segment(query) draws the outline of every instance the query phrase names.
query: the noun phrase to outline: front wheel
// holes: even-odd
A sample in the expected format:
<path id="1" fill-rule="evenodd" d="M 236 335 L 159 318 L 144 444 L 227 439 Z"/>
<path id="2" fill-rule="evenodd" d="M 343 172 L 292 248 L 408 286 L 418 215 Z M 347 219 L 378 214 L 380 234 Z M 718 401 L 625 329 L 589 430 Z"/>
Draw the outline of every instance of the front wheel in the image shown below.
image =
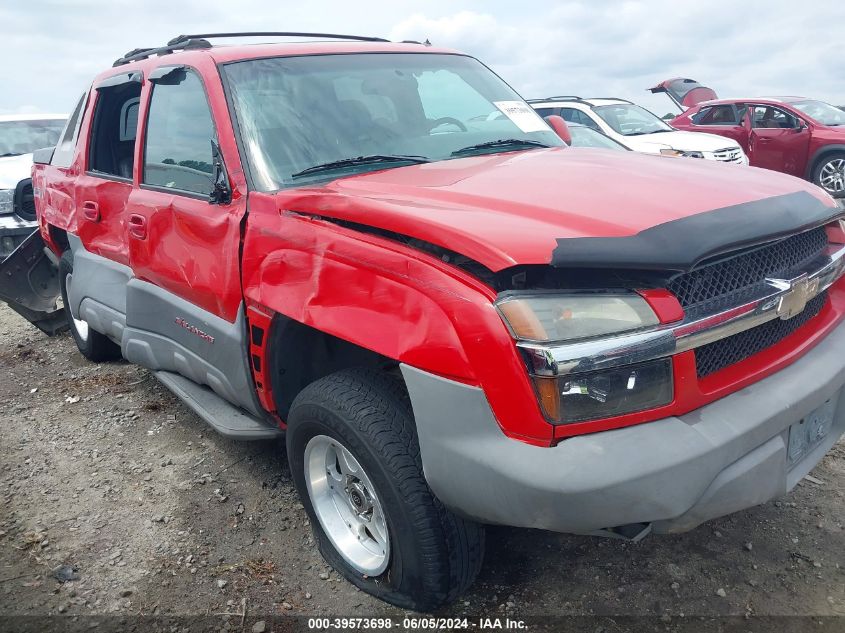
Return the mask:
<path id="1" fill-rule="evenodd" d="M 100 362 L 120 358 L 121 354 L 120 347 L 104 335 L 92 329 L 84 319 L 73 314 L 68 299 L 68 291 L 73 282 L 73 253 L 69 250 L 62 255 L 59 264 L 59 271 L 60 289 L 69 328 L 79 350 L 88 359 L 95 362 Z"/>
<path id="2" fill-rule="evenodd" d="M 826 156 L 819 161 L 814 170 L 813 177 L 813 182 L 835 197 L 840 197 L 845 196 L 845 153 L 834 153 Z"/>
<path id="3" fill-rule="evenodd" d="M 311 383 L 294 401 L 288 418 L 287 453 L 293 478 L 310 520 L 322 555 L 342 576 L 366 592 L 402 608 L 428 611 L 453 601 L 472 584 L 481 566 L 485 535 L 481 526 L 461 519 L 445 508 L 429 489 L 423 475 L 416 432 L 407 394 L 399 377 L 368 369 L 345 370 Z"/>

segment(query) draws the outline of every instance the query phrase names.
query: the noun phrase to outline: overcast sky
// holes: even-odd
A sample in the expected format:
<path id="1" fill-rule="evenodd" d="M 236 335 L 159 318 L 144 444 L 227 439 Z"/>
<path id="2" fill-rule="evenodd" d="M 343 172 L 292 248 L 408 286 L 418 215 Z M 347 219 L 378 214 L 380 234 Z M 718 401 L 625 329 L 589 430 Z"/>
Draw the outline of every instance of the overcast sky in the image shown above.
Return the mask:
<path id="1" fill-rule="evenodd" d="M 647 93 L 645 89 L 671 76 L 692 77 L 712 87 L 722 97 L 791 94 L 810 96 L 845 105 L 845 0 L 747 0 L 743 2 L 664 0 L 598 0 L 578 2 L 439 0 L 318 1 L 302 2 L 243 0 L 3 0 L 0 12 L 3 34 L 0 46 L 0 112 L 67 112 L 91 78 L 131 48 L 161 45 L 179 33 L 254 30 L 322 31 L 386 36 L 392 39 L 430 39 L 434 44 L 456 48 L 480 58 L 527 98 L 557 94 L 626 97 L 662 114 L 673 110 L 666 96 Z"/>

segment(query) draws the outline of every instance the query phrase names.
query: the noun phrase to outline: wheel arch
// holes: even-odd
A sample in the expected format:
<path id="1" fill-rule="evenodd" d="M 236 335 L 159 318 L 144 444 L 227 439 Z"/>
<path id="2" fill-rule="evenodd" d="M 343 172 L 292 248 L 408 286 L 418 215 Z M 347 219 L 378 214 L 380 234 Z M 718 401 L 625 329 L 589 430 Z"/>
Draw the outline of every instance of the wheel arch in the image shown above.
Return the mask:
<path id="1" fill-rule="evenodd" d="M 829 154 L 834 153 L 841 153 L 845 154 L 845 144 L 828 144 L 830 145 L 825 145 L 816 150 L 808 162 L 805 178 L 811 181 L 816 168 L 821 160 Z"/>
<path id="2" fill-rule="evenodd" d="M 280 314 L 275 314 L 270 325 L 265 355 L 267 366 L 264 380 L 269 380 L 276 412 L 281 419 L 286 419 L 292 403 L 296 397 L 305 387 L 324 377 L 342 370 L 361 367 L 394 372 L 401 377 L 398 361 L 312 327 Z"/>

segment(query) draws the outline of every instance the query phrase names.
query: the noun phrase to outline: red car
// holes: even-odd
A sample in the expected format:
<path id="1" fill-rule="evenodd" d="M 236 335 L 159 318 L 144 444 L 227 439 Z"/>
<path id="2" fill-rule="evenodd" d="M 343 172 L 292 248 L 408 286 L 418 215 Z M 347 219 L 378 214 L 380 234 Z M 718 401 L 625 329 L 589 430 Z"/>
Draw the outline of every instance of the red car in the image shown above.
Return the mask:
<path id="1" fill-rule="evenodd" d="M 834 201 L 815 186 L 773 172 L 728 168 L 719 163 L 565 146 L 562 120 L 543 121 L 501 78 L 471 56 L 422 44 L 335 35 L 336 40 L 212 47 L 216 35 L 180 36 L 162 48 L 133 50 L 98 76 L 80 101 L 56 148 L 37 152 L 33 179 L 40 230 L 0 266 L 0 294 L 49 331 L 57 294 L 62 296 L 68 326 L 82 354 L 94 362 L 121 358 L 148 368 L 216 430 L 239 440 L 285 438 L 287 462 L 323 555 L 350 583 L 398 606 L 426 610 L 454 600 L 471 584 L 482 563 L 485 523 L 640 540 L 645 534 L 687 531 L 704 521 L 784 495 L 812 469 L 845 430 L 845 221 Z"/>
<path id="2" fill-rule="evenodd" d="M 795 96 L 770 98 L 718 99 L 714 91 L 690 79 L 676 78 L 664 82 L 649 90 L 654 93 L 666 93 L 684 112 L 670 122 L 672 126 L 684 130 L 706 132 L 721 135 L 738 141 L 748 156 L 751 165 L 783 172 L 806 179 L 820 186 L 834 197 L 845 198 L 845 111 L 821 101 Z"/>

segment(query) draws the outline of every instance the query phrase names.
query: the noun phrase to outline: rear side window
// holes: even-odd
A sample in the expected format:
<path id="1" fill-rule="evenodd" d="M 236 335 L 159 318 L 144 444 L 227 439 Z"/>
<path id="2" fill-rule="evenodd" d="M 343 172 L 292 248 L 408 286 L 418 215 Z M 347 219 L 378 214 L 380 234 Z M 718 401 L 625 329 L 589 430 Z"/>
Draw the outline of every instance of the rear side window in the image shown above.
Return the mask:
<path id="1" fill-rule="evenodd" d="M 536 113 L 544 118 L 548 116 L 555 115 L 557 108 L 535 108 Z"/>
<path id="2" fill-rule="evenodd" d="M 599 126 L 594 122 L 590 116 L 574 108 L 561 108 L 561 116 L 567 121 L 583 125 L 591 128 L 595 130 L 600 130 Z"/>
<path id="3" fill-rule="evenodd" d="M 78 136 L 79 129 L 87 100 L 88 93 L 87 92 L 82 95 L 75 108 L 64 129 L 55 149 L 51 163 L 52 165 L 60 167 L 69 167 L 72 162 Z"/>
<path id="4" fill-rule="evenodd" d="M 94 114 L 89 156 L 89 171 L 125 179 L 131 179 L 133 175 L 138 106 L 141 92 L 140 76 L 130 74 L 128 80 L 122 81 L 118 78 L 111 82 L 108 80 L 97 88 L 97 97 Z"/>
<path id="5" fill-rule="evenodd" d="M 211 113 L 202 83 L 196 73 L 185 69 L 176 68 L 154 84 L 147 124 L 143 183 L 152 186 L 205 195 L 212 193 L 212 156 L 211 143 L 214 137 L 214 128 Z"/>
<path id="6" fill-rule="evenodd" d="M 735 108 L 731 105 L 718 105 L 704 108 L 698 113 L 692 117 L 693 123 L 697 125 L 738 125 L 738 117 Z"/>

